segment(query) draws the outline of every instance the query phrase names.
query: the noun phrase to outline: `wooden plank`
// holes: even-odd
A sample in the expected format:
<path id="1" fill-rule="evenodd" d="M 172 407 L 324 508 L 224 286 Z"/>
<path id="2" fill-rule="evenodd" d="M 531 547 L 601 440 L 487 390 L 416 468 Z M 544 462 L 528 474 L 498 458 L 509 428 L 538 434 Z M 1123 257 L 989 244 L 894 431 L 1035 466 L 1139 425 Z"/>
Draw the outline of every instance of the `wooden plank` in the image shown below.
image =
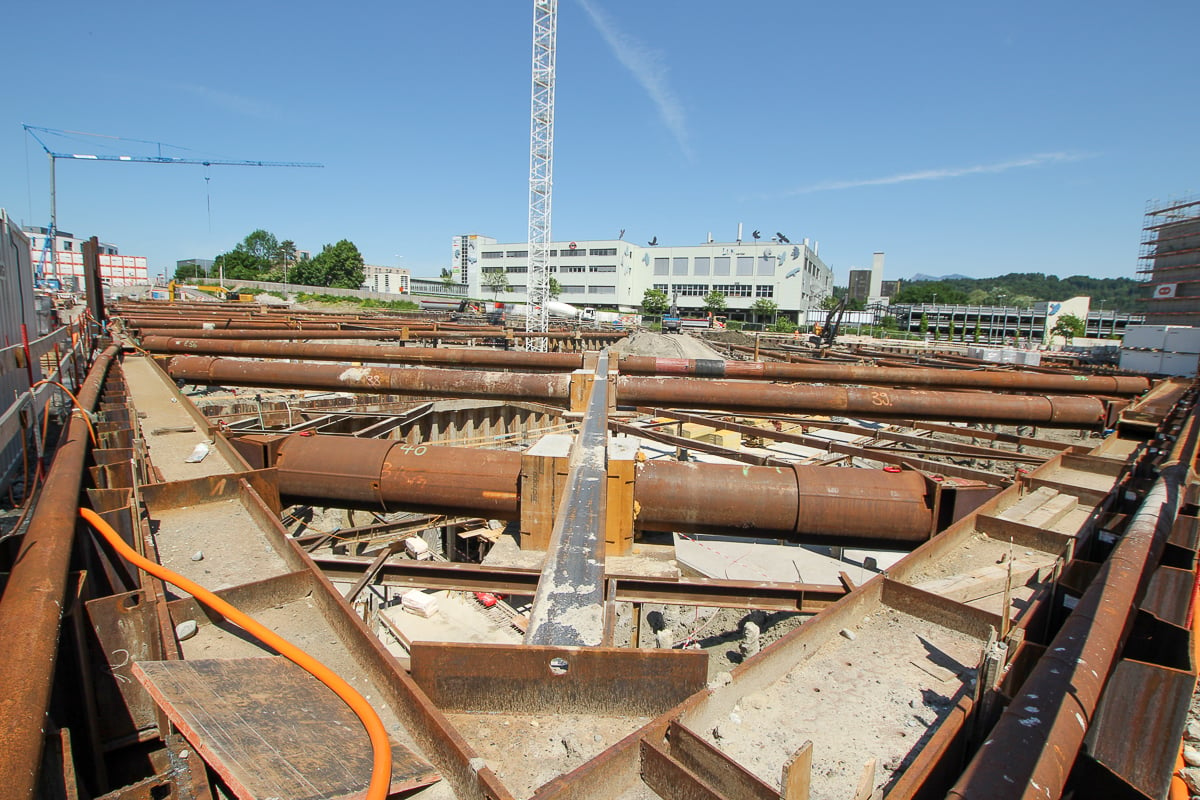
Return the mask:
<path id="1" fill-rule="evenodd" d="M 809 739 L 800 748 L 784 765 L 782 771 L 782 784 L 780 796 L 780 800 L 810 800 L 810 791 L 813 743 Z"/>
<path id="2" fill-rule="evenodd" d="M 345 799 L 364 797 L 371 773 L 372 754 L 364 726 L 342 700 L 306 672 L 282 657 L 169 661 L 145 661 L 134 665 L 133 673 L 197 751 L 242 800 L 285 798 L 292 800 Z M 434 769 L 406 748 L 393 742 L 392 794 L 415 789 L 441 779 Z"/>

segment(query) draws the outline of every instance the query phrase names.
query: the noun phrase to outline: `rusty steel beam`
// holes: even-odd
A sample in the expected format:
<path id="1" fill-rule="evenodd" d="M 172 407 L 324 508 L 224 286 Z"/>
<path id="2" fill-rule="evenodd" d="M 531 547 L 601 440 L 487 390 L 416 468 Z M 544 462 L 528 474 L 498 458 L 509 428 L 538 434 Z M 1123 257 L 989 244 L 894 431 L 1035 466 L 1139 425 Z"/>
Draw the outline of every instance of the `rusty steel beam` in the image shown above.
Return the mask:
<path id="1" fill-rule="evenodd" d="M 74 410 L 25 534 L 0 601 L 0 639 L 6 653 L 0 664 L 0 776 L 5 797 L 33 798 L 37 789 L 49 703 L 57 658 L 61 623 L 65 608 L 67 577 L 77 523 L 77 505 L 86 457 L 90 447 L 89 426 L 83 415 L 96 407 L 109 367 L 119 348 L 112 345 L 97 357 L 78 397 L 81 408 Z"/>
<path id="2" fill-rule="evenodd" d="M 1012 477 L 1004 474 L 959 466 L 955 464 L 928 460 L 913 452 L 862 447 L 833 439 L 798 433 L 776 431 L 724 421 L 717 418 L 672 410 L 641 407 L 640 412 L 656 417 L 664 417 L 762 437 L 766 439 L 797 444 L 826 452 L 867 459 L 897 466 L 908 465 L 931 473 L 1002 485 L 1011 484 Z M 878 436 L 881 432 L 819 421 L 791 418 L 785 418 L 792 424 L 838 429 L 844 427 L 865 437 Z M 1039 463 L 1047 459 L 1031 457 L 1029 463 Z M 647 431 L 643 429 L 633 435 L 646 435 Z"/>
<path id="3" fill-rule="evenodd" d="M 978 392 L 958 392 L 849 387 L 767 384 L 761 382 L 680 378 L 618 376 L 616 382 L 618 402 L 628 405 L 712 409 L 742 412 L 786 410 L 792 413 L 833 414 L 864 418 L 893 420 L 916 417 L 948 421 L 980 421 L 1060 427 L 1102 427 L 1107 417 L 1108 404 L 1093 397 L 1034 395 L 1008 395 Z"/>
<path id="4" fill-rule="evenodd" d="M 234 340 L 148 336 L 140 341 L 143 348 L 153 353 L 181 354 L 323 361 L 445 365 L 538 371 L 572 371 L 583 367 L 582 354 L 566 353 L 412 347 L 388 347 L 319 343 L 300 343 L 292 341 Z"/>
<path id="5" fill-rule="evenodd" d="M 655 461 L 645 463 L 634 484 L 634 499 L 640 509 L 635 523 L 643 530 L 715 533 L 851 546 L 863 545 L 907 549 L 930 537 L 933 527 L 932 490 L 920 474 L 910 471 L 897 473 L 818 466 L 765 467 Z M 281 443 L 276 468 L 281 495 L 330 504 L 348 504 L 390 510 L 399 508 L 510 520 L 519 518 L 520 453 L 408 444 L 384 440 L 366 440 L 347 437 L 293 434 Z"/>
<path id="6" fill-rule="evenodd" d="M 555 374 L 519 374 L 426 368 L 349 367 L 338 365 L 299 364 L 260 362 L 199 356 L 176 356 L 170 360 L 167 370 L 172 378 L 195 384 L 203 384 L 331 390 L 414 396 L 445 396 L 509 401 L 564 402 L 569 400 L 570 376 Z"/>
<path id="7" fill-rule="evenodd" d="M 529 615 L 529 624 L 523 640 L 526 645 L 597 646 L 603 642 L 603 619 L 607 464 L 606 460 L 608 393 L 608 354 L 600 353 L 596 368 L 596 377 L 590 389 L 580 431 L 573 443 L 563 495 L 555 509 L 553 529 L 538 587 Z"/>
<path id="8" fill-rule="evenodd" d="M 898 368 L 841 364 L 801 364 L 770 362 L 728 361 L 721 359 L 677 359 L 640 356 L 624 356 L 617 362 L 620 374 L 649 376 L 653 375 L 795 381 L 813 381 L 881 386 L 982 389 L 1019 392 L 1040 392 L 1103 395 L 1138 395 L 1150 389 L 1149 379 L 1139 376 L 1096 376 L 997 371 L 967 371 L 936 369 Z"/>

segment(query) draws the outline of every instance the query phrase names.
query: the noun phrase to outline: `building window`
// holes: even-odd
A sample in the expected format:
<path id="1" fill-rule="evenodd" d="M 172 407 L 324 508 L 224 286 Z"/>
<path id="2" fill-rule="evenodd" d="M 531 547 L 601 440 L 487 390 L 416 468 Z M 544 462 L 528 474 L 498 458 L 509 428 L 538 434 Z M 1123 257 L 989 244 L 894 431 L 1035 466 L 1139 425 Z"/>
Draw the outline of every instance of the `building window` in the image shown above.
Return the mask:
<path id="1" fill-rule="evenodd" d="M 770 256 L 760 256 L 758 266 L 757 274 L 760 276 L 773 276 L 775 273 L 776 262 L 774 258 Z"/>
<path id="2" fill-rule="evenodd" d="M 752 296 L 753 288 L 751 284 L 734 284 L 732 285 L 713 285 L 712 289 L 728 297 L 732 297 L 739 298 L 743 297 L 748 298 Z"/>
<path id="3" fill-rule="evenodd" d="M 672 293 L 682 297 L 703 297 L 708 291 L 708 287 L 704 284 L 673 284 L 671 288 Z"/>
<path id="4" fill-rule="evenodd" d="M 615 273 L 617 269 L 616 265 L 593 265 L 588 268 L 588 270 L 593 273 Z"/>
<path id="5" fill-rule="evenodd" d="M 568 250 L 561 250 L 560 257 L 582 257 L 587 255 L 587 251 L 583 249 L 566 249 Z"/>
<path id="6" fill-rule="evenodd" d="M 664 257 L 656 257 L 654 260 L 654 269 L 653 274 L 657 276 L 662 275 L 669 275 L 669 259 Z"/>
<path id="7" fill-rule="evenodd" d="M 598 248 L 596 249 L 590 249 L 588 254 L 595 256 L 614 256 L 618 254 L 616 248 Z"/>
<path id="8" fill-rule="evenodd" d="M 767 285 L 759 285 L 755 287 L 755 298 L 772 298 L 774 286 L 769 284 Z"/>
<path id="9" fill-rule="evenodd" d="M 527 258 L 529 254 L 527 250 L 515 250 L 511 251 L 508 251 L 505 253 L 506 257 L 513 258 Z"/>
<path id="10" fill-rule="evenodd" d="M 73 242 L 69 240 L 62 240 L 62 249 L 69 251 L 73 249 Z"/>
<path id="11" fill-rule="evenodd" d="M 528 266 L 511 266 L 504 269 L 508 273 L 528 273 Z"/>
<path id="12" fill-rule="evenodd" d="M 588 286 L 588 294 L 595 295 L 616 295 L 616 287 L 614 286 L 600 285 Z"/>
<path id="13" fill-rule="evenodd" d="M 652 285 L 653 289 L 661 291 L 665 293 L 669 291 L 669 285 L 664 283 L 662 284 L 656 283 Z"/>
<path id="14" fill-rule="evenodd" d="M 562 285 L 561 288 L 563 294 L 586 294 L 586 287 L 581 285 Z"/>
<path id="15" fill-rule="evenodd" d="M 706 276 L 710 274 L 710 257 L 695 257 L 693 264 L 693 274 L 697 276 Z"/>
<path id="16" fill-rule="evenodd" d="M 714 263 L 713 276 L 726 276 L 730 275 L 730 257 L 726 256 L 722 256 L 713 258 Z"/>
<path id="17" fill-rule="evenodd" d="M 753 265 L 754 258 L 751 256 L 737 256 L 736 273 L 739 276 L 751 276 L 754 274 Z"/>
<path id="18" fill-rule="evenodd" d="M 504 251 L 484 251 L 480 254 L 482 259 L 495 259 L 504 257 Z"/>
<path id="19" fill-rule="evenodd" d="M 581 273 L 586 272 L 588 268 L 585 266 L 563 266 L 559 268 L 559 272 L 566 273 Z"/>
<path id="20" fill-rule="evenodd" d="M 673 263 L 673 270 L 672 274 L 676 276 L 686 276 L 688 273 L 688 257 L 676 257 L 672 259 Z"/>
<path id="21" fill-rule="evenodd" d="M 482 273 L 499 273 L 504 271 L 504 268 L 499 266 L 489 266 L 480 268 Z"/>

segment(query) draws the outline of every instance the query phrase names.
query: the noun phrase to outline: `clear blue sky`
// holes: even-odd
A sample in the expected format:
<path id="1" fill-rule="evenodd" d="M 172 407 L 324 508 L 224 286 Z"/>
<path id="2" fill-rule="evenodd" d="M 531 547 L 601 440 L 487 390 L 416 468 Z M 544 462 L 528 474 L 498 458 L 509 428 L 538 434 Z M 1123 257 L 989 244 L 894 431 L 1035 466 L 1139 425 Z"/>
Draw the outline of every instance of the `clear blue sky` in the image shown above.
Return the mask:
<path id="1" fill-rule="evenodd" d="M 979 278 L 1010 271 L 1113 277 L 1134 275 L 1145 202 L 1199 191 L 1200 81 L 1195 52 L 1200 6 L 1195 0 L 1064 2 L 729 2 L 725 0 L 560 0 L 553 230 L 556 240 L 625 237 L 674 245 L 733 239 L 737 226 L 817 240 L 840 285 L 850 267 L 869 265 L 872 251 L 886 250 L 888 278 L 958 272 Z M 417 275 L 434 275 L 449 262 L 451 236 L 468 231 L 523 242 L 527 218 L 531 2 L 317 3 L 277 3 L 19 3 L 6 10 L 6 79 L 0 94 L 0 205 L 22 222 L 45 225 L 49 216 L 47 158 L 19 126 L 23 123 L 166 142 L 190 148 L 170 155 L 323 162 L 325 169 L 211 168 L 207 190 L 202 167 L 58 162 L 59 227 L 150 258 L 151 271 L 173 270 L 175 259 L 214 256 L 260 226 L 309 250 L 349 237 L 370 263 L 407 265 Z M 55 149 L 74 152 L 152 152 L 111 142 L 48 140 Z"/>

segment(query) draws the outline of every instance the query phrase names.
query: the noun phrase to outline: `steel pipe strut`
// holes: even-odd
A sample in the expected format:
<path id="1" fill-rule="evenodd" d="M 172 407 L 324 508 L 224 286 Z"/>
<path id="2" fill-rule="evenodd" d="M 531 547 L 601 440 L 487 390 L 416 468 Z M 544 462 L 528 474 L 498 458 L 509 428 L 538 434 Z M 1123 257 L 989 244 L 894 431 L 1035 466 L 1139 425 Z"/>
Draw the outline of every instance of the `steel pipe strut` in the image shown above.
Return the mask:
<path id="1" fill-rule="evenodd" d="M 989 389 L 1019 392 L 1041 392 L 1112 395 L 1137 395 L 1149 390 L 1149 379 L 1139 376 L 1099 376 L 996 371 L 928 369 L 870 366 L 851 364 L 806 364 L 767 362 L 728 361 L 721 359 L 675 359 L 640 356 L 624 356 L 618 362 L 618 372 L 627 375 L 673 375 L 677 376 L 825 382 L 888 386 Z"/>
<path id="2" fill-rule="evenodd" d="M 635 484 L 635 497 L 640 507 L 636 523 L 641 530 L 728 535 L 730 530 L 744 531 L 750 537 L 779 538 L 807 543 L 873 546 L 910 549 L 929 538 L 934 520 L 926 480 L 918 473 L 815 466 L 765 467 L 666 461 L 645 462 Z"/>
<path id="3" fill-rule="evenodd" d="M 1106 404 L 1097 398 L 1085 397 L 924 391 L 905 389 L 880 389 L 853 387 L 765 384 L 761 382 L 618 376 L 616 382 L 618 402 L 630 405 L 713 409 L 735 411 L 786 411 L 790 413 L 829 414 L 875 419 L 900 419 L 919 418 L 948 421 L 973 421 L 1067 427 L 1102 427 L 1106 418 Z"/>
<path id="4" fill-rule="evenodd" d="M 89 425 L 83 414 L 97 405 L 109 366 L 120 349 L 112 345 L 97 357 L 78 396 L 80 408 L 74 410 L 49 472 L 0 601 L 0 640 L 6 653 L 0 661 L 0 761 L 0 785 L 6 798 L 34 798 L 42 759 L 45 726 L 58 651 L 61 622 L 66 602 L 66 586 L 77 521 L 76 509 L 89 445 Z"/>
<path id="5" fill-rule="evenodd" d="M 1066 427 L 1102 427 L 1106 418 L 1106 403 L 1093 397 L 1009 395 L 893 389 L 767 384 L 756 382 L 619 376 L 614 380 L 618 402 L 626 405 L 695 408 L 735 411 L 834 414 L 873 419 L 902 419 L 919 418 L 950 421 L 972 421 Z M 424 396 L 433 395 L 483 399 L 567 403 L 570 398 L 570 376 L 460 371 L 428 368 L 348 367 L 330 365 L 269 363 L 196 356 L 176 356 L 169 361 L 168 374 L 187 383 L 331 390 Z"/>
<path id="6" fill-rule="evenodd" d="M 537 353 L 528 351 L 459 349 L 416 347 L 386 347 L 363 345 L 251 340 L 247 341 L 216 339 L 147 336 L 141 342 L 143 348 L 153 353 L 207 355 L 321 361 L 454 365 L 482 368 L 567 371 L 583 368 L 583 356 L 577 353 Z"/>
<path id="7" fill-rule="evenodd" d="M 765 467 L 655 461 L 646 463 L 635 480 L 634 499 L 640 509 L 635 524 L 642 530 L 739 535 L 804 542 L 909 549 L 930 537 L 933 525 L 930 491 L 921 475 L 910 471 L 898 473 L 817 466 Z M 334 436 L 292 434 L 281 443 L 275 465 L 281 494 L 294 498 L 387 510 L 399 509 L 511 520 L 519 518 L 520 453 L 424 445 Z"/>
<path id="8" fill-rule="evenodd" d="M 518 374 L 427 368 L 352 367 L 329 365 L 260 362 L 199 356 L 176 356 L 168 363 L 168 374 L 189 383 L 265 387 L 279 387 L 420 396 L 438 395 L 495 400 L 551 402 L 566 403 L 570 396 L 570 376 L 562 374 Z"/>

